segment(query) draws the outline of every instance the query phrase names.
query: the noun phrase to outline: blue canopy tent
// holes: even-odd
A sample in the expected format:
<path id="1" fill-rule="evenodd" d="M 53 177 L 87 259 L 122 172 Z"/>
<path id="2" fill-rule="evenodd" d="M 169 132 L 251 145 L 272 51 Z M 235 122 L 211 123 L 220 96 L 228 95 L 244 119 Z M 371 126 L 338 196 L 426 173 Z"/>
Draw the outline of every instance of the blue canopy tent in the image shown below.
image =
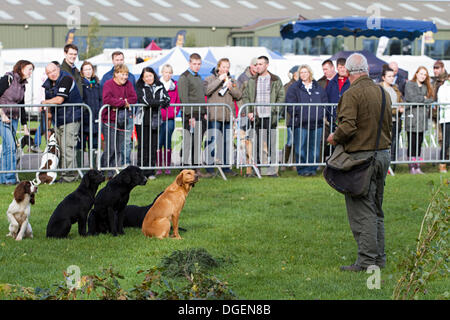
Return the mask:
<path id="1" fill-rule="evenodd" d="M 361 36 L 369 37 L 373 36 L 378 37 L 384 36 L 390 38 L 408 39 L 412 41 L 427 31 L 437 32 L 436 25 L 430 21 L 398 19 L 363 17 L 343 17 L 339 18 L 306 20 L 300 20 L 285 24 L 281 26 L 280 32 L 283 39 L 289 39 L 322 36 L 354 36 L 356 42 L 356 37 Z"/>

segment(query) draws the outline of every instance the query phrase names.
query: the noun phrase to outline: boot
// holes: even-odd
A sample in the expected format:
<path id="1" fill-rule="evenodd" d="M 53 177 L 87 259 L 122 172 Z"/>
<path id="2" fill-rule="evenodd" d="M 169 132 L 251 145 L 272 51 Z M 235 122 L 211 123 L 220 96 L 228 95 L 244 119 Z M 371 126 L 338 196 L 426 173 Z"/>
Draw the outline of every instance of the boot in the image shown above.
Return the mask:
<path id="1" fill-rule="evenodd" d="M 162 154 L 161 150 L 157 150 L 157 166 L 159 167 L 163 166 L 162 158 Z M 162 170 L 160 169 L 159 168 L 156 172 L 156 175 L 160 175 L 162 174 Z"/>
<path id="2" fill-rule="evenodd" d="M 415 168 L 416 174 L 425 174 L 421 171 L 420 167 L 420 163 L 415 163 Z M 418 160 L 423 161 L 423 158 L 419 158 Z"/>
<path id="3" fill-rule="evenodd" d="M 166 152 L 166 166 L 171 166 L 171 151 L 169 148 Z M 172 172 L 168 169 L 166 169 L 165 172 L 166 175 L 170 175 L 171 173 Z"/>
<path id="4" fill-rule="evenodd" d="M 416 169 L 415 165 L 417 164 L 414 163 L 409 163 L 408 166 L 409 166 L 410 174 L 416 174 Z M 411 160 L 412 161 L 416 161 L 416 158 L 412 157 Z"/>

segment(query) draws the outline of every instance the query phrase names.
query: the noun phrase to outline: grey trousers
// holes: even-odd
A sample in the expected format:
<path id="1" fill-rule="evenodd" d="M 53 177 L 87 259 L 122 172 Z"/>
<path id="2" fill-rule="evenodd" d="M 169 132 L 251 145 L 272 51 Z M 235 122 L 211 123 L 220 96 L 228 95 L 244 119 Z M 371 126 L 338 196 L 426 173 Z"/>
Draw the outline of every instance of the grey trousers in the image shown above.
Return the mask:
<path id="1" fill-rule="evenodd" d="M 67 123 L 69 124 L 58 126 L 55 131 L 57 140 L 61 151 L 60 155 L 59 166 L 61 168 L 77 168 L 76 153 L 76 148 L 79 140 L 80 122 Z M 72 182 L 78 179 L 78 172 L 74 171 L 62 171 L 60 173 L 61 179 L 65 182 Z"/>
<path id="2" fill-rule="evenodd" d="M 382 208 L 385 180 L 390 163 L 390 150 L 377 151 L 377 153 L 374 172 L 370 184 L 368 195 L 364 197 L 353 197 L 346 195 L 345 197 L 347 212 L 351 230 L 358 247 L 358 254 L 356 264 L 366 268 L 371 265 L 377 265 L 384 268 L 386 261 L 384 227 L 384 214 Z M 357 159 L 366 158 L 374 153 L 372 152 L 356 152 L 351 154 Z"/>

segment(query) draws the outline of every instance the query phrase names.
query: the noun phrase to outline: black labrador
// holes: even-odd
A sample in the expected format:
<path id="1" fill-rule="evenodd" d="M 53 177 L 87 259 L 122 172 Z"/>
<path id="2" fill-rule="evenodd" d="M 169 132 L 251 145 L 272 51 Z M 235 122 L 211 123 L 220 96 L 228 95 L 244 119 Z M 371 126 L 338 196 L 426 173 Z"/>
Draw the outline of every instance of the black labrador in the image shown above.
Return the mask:
<path id="1" fill-rule="evenodd" d="M 141 228 L 144 219 L 148 211 L 153 205 L 157 199 L 164 191 L 158 194 L 150 205 L 146 206 L 127 205 L 123 210 L 124 219 L 123 226 L 126 227 Z M 183 232 L 187 231 L 185 228 L 179 227 L 178 230 Z"/>
<path id="2" fill-rule="evenodd" d="M 127 205 L 123 210 L 122 213 L 124 215 L 124 219 L 123 226 L 126 227 L 142 228 L 142 223 L 148 211 L 153 205 L 156 200 L 164 191 L 159 194 L 158 194 L 150 205 L 146 206 Z"/>
<path id="3" fill-rule="evenodd" d="M 57 206 L 49 220 L 46 233 L 47 237 L 62 238 L 67 237 L 71 229 L 71 225 L 78 222 L 78 231 L 81 236 L 86 236 L 86 225 L 88 214 L 94 202 L 96 192 L 100 184 L 106 180 L 102 172 L 91 168 L 83 177 L 77 189 L 65 197 Z"/>
<path id="4" fill-rule="evenodd" d="M 88 219 L 88 235 L 95 235 L 110 232 L 115 236 L 118 234 L 124 234 L 123 226 L 124 216 L 123 210 L 126 206 L 128 202 L 130 193 L 133 188 L 138 185 L 146 185 L 147 179 L 142 170 L 136 166 L 128 166 L 108 182 L 104 188 L 100 190 L 95 198 L 93 209 L 92 209 Z"/>

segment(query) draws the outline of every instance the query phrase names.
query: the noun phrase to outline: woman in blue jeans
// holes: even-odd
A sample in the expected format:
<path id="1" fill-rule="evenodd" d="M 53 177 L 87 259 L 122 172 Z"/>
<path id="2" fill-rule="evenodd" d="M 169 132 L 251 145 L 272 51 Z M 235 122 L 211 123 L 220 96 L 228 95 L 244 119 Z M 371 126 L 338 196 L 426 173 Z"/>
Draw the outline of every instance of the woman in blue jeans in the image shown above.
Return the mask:
<path id="1" fill-rule="evenodd" d="M 0 125 L 0 134 L 2 138 L 1 167 L 1 171 L 11 171 L 0 174 L 0 184 L 16 184 L 16 174 L 12 171 L 16 170 L 16 144 L 15 140 L 21 108 L 15 107 L 0 108 L 0 114 L 1 118 Z M 35 66 L 31 62 L 24 60 L 20 60 L 15 65 L 12 72 L 7 72 L 0 80 L 0 105 L 11 105 L 24 104 L 25 86 L 28 80 L 31 76 Z"/>
<path id="2" fill-rule="evenodd" d="M 320 105 L 328 102 L 327 94 L 319 84 L 313 78 L 312 69 L 307 65 L 301 65 L 299 68 L 299 75 L 300 79 L 289 87 L 286 96 L 286 103 L 318 103 L 319 105 L 303 106 L 289 106 L 287 110 L 293 120 L 295 155 L 295 159 L 296 163 L 317 163 L 319 160 L 321 145 L 323 129 L 324 107 Z M 317 165 L 309 166 L 297 166 L 297 175 L 306 176 L 316 175 Z"/>

